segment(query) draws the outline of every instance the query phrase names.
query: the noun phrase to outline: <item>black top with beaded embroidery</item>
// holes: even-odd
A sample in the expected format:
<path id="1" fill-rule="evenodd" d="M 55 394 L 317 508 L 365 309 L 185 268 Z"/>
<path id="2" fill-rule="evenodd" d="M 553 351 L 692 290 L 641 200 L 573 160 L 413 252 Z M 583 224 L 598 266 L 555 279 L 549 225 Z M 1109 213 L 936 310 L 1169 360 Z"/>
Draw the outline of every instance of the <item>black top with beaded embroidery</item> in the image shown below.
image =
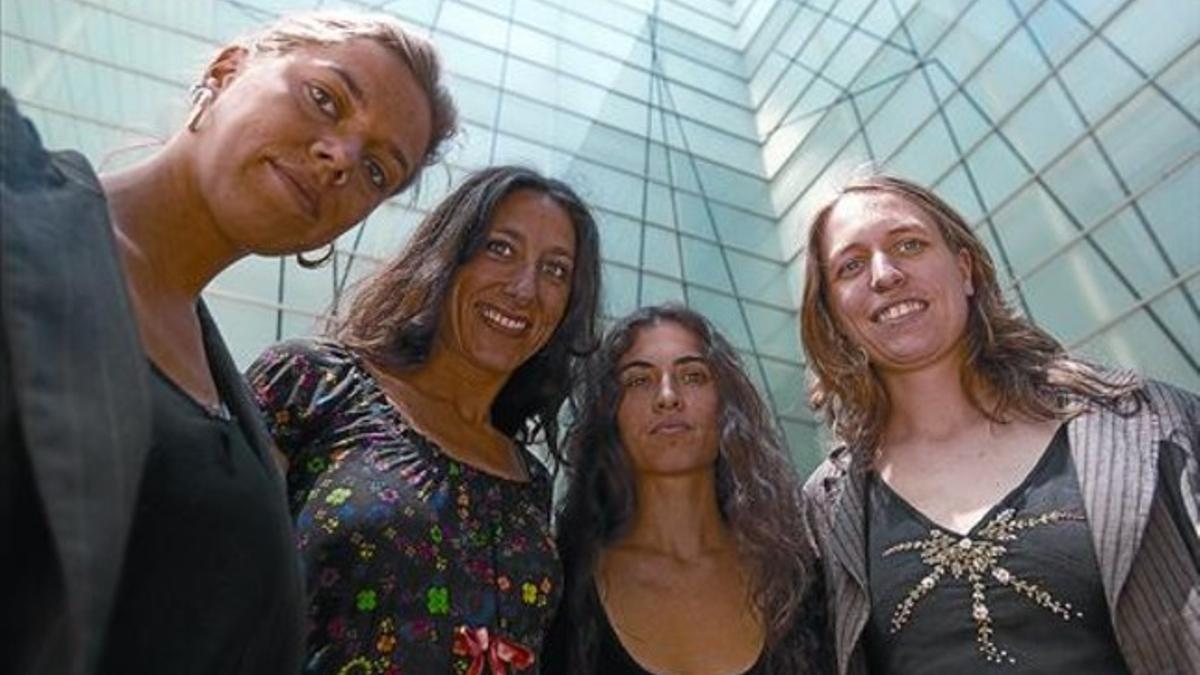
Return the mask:
<path id="1" fill-rule="evenodd" d="M 249 369 L 248 378 L 276 442 L 289 461 L 288 491 L 309 590 L 309 638 L 304 672 L 441 673 L 464 672 L 479 655 L 455 643 L 455 630 L 486 628 L 491 642 L 501 639 L 538 652 L 559 598 L 562 574 L 549 527 L 551 481 L 545 466 L 523 448 L 530 482 L 506 480 L 449 457 L 409 425 L 353 352 L 330 340 L 292 340 L 269 348 Z M 521 673 L 538 672 L 537 664 Z"/>
<path id="2" fill-rule="evenodd" d="M 989 673 L 1055 673 L 1128 674 L 1113 632 L 1064 424 L 1024 481 L 999 502 L 964 536 L 937 526 L 872 473 L 868 481 L 868 570 L 872 609 L 865 632 L 869 672 L 894 674 Z"/>

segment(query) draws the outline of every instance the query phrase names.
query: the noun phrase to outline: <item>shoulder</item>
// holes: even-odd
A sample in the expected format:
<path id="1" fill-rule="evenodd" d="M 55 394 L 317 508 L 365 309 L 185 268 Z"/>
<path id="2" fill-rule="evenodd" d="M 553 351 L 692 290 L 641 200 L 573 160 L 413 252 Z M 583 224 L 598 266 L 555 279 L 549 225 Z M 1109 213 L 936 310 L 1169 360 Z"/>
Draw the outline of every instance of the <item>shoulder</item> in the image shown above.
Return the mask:
<path id="1" fill-rule="evenodd" d="M 1162 429 L 1168 433 L 1181 429 L 1194 431 L 1200 423 L 1200 398 L 1197 394 L 1174 385 L 1157 380 L 1145 379 L 1142 383 L 1130 396 L 1131 406 L 1120 405 L 1115 408 L 1096 407 L 1084 415 L 1103 419 L 1108 419 L 1119 425 L 1121 419 L 1134 420 L 1149 416 L 1156 418 Z"/>
<path id="2" fill-rule="evenodd" d="M 1175 419 L 1187 420 L 1194 424 L 1200 416 L 1200 396 L 1193 392 L 1156 380 L 1146 380 L 1142 390 L 1146 402 L 1150 409 L 1157 414 Z"/>
<path id="3" fill-rule="evenodd" d="M 839 445 L 833 449 L 823 462 L 809 475 L 802 488 L 802 498 L 807 502 L 825 503 L 843 487 L 848 477 L 851 456 L 851 449 L 845 445 Z"/>
<path id="4" fill-rule="evenodd" d="M 251 367 L 251 371 L 274 367 L 297 368 L 316 371 L 328 371 L 345 369 L 356 365 L 356 356 L 339 342 L 322 338 L 294 338 L 277 343 L 267 348 L 255 361 Z"/>
<path id="5" fill-rule="evenodd" d="M 40 135 L 32 122 L 21 114 L 13 97 L 8 90 L 0 87 L 0 149 L 0 186 L 21 194 L 36 194 L 46 190 L 56 190 L 70 179 L 97 197 L 103 194 L 95 173 L 88 161 L 79 152 L 69 151 L 48 152 L 45 148 Z"/>

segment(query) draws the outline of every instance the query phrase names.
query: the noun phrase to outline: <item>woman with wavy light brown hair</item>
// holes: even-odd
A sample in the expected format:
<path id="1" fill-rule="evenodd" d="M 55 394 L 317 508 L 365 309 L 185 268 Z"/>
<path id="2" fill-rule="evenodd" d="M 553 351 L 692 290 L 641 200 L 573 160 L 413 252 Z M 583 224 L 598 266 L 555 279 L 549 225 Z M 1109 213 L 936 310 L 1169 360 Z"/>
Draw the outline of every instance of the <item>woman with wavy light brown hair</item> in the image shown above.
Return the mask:
<path id="1" fill-rule="evenodd" d="M 1195 672 L 1200 665 L 1200 585 L 1197 500 L 1200 489 L 1200 404 L 1195 395 L 1125 373 L 1112 372 L 1069 355 L 1058 341 L 1010 309 L 999 287 L 990 255 L 959 214 L 929 190 L 902 179 L 878 175 L 851 183 L 815 215 L 809 232 L 801 332 L 812 375 L 810 402 L 831 424 L 837 447 L 804 486 L 804 504 L 825 575 L 839 673 L 1050 672 L 1126 673 Z"/>
<path id="2" fill-rule="evenodd" d="M 797 476 L 772 425 L 768 409 L 746 375 L 734 349 L 704 317 L 683 306 L 669 305 L 642 308 L 612 326 L 579 386 L 577 415 L 566 438 L 569 485 L 556 527 L 566 578 L 563 605 L 550 636 L 545 673 L 640 675 L 646 673 L 822 673 L 816 636 L 822 621 L 805 602 L 819 595 L 809 583 L 812 554 L 804 542 Z"/>

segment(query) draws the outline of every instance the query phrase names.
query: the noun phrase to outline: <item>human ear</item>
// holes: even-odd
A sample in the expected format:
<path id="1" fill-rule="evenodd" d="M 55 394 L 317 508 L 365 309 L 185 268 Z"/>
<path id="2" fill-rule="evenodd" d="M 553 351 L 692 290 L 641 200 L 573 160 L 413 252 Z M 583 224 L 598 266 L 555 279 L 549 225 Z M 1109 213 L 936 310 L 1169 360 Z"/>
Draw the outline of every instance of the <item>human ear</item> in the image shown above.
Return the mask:
<path id="1" fill-rule="evenodd" d="M 218 93 L 227 88 L 234 78 L 244 70 L 249 60 L 249 51 L 244 47 L 232 45 L 222 49 L 205 70 L 203 84 Z"/>
<path id="2" fill-rule="evenodd" d="M 972 281 L 973 261 L 970 255 L 966 249 L 960 249 L 957 254 L 959 270 L 963 277 L 965 294 L 968 298 L 974 295 L 974 290 Z"/>

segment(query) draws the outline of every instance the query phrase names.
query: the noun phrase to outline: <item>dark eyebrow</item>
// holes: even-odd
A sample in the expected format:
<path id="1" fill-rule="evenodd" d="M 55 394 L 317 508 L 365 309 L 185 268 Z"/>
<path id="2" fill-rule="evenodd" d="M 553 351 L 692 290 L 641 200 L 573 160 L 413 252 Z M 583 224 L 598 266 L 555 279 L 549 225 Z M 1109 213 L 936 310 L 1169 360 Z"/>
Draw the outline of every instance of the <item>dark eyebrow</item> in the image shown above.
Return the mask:
<path id="1" fill-rule="evenodd" d="M 343 82 L 358 105 L 365 106 L 367 101 L 365 93 L 351 73 L 341 66 L 335 63 L 331 63 L 327 67 L 335 73 Z"/>
<path id="2" fill-rule="evenodd" d="M 695 363 L 699 363 L 707 367 L 709 364 L 708 360 L 701 356 L 695 355 L 686 355 L 675 359 L 674 364 L 676 366 L 680 366 Z"/>
<path id="3" fill-rule="evenodd" d="M 495 227 L 492 234 L 503 234 L 517 240 L 518 243 L 525 243 L 525 238 L 519 231 L 504 227 Z M 560 246 L 555 246 L 548 250 L 548 253 L 561 256 L 569 260 L 574 260 L 574 255 L 566 249 Z"/>
<path id="4" fill-rule="evenodd" d="M 684 355 L 674 360 L 672 365 L 677 367 L 694 363 L 699 363 L 708 367 L 708 360 L 701 356 L 697 355 Z M 618 375 L 619 375 L 630 369 L 639 367 L 652 369 L 656 366 L 648 362 L 640 360 L 634 360 L 618 368 Z"/>
<path id="5" fill-rule="evenodd" d="M 366 94 L 350 71 L 335 63 L 331 63 L 327 67 L 335 73 L 343 82 L 358 106 L 366 108 L 368 100 Z M 395 143 L 387 142 L 386 149 L 402 167 L 406 175 L 410 171 L 412 165 L 409 160 Z"/>
<path id="6" fill-rule="evenodd" d="M 617 373 L 618 375 L 622 374 L 628 370 L 639 367 L 651 369 L 654 367 L 651 363 L 644 361 L 633 361 L 619 367 Z"/>

